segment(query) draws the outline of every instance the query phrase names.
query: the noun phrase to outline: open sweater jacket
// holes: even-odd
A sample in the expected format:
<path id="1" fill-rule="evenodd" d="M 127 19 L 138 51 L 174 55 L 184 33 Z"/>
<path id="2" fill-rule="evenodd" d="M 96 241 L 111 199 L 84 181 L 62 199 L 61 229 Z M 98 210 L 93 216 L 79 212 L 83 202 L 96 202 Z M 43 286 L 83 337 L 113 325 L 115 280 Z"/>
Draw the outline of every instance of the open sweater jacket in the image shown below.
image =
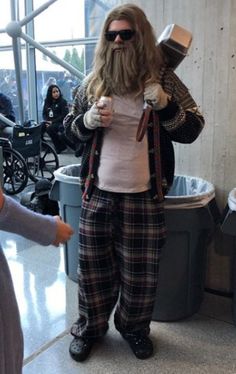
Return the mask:
<path id="1" fill-rule="evenodd" d="M 163 73 L 161 83 L 164 90 L 171 98 L 166 108 L 158 111 L 160 130 L 160 147 L 161 165 L 158 165 L 155 149 L 156 145 L 155 136 L 155 127 L 153 124 L 153 114 L 151 111 L 148 123 L 147 133 L 148 141 L 149 161 L 151 192 L 152 197 L 159 202 L 163 199 L 158 194 L 157 183 L 161 183 L 161 188 L 164 196 L 168 191 L 173 181 L 175 164 L 174 157 L 174 151 L 172 141 L 183 143 L 192 143 L 199 135 L 204 125 L 204 121 L 203 117 L 198 111 L 197 105 L 191 96 L 187 88 L 179 79 L 172 69 L 167 68 Z M 87 86 L 86 81 L 80 87 L 75 98 L 71 111 L 64 120 L 65 132 L 67 137 L 75 143 L 79 142 L 84 143 L 84 148 L 82 156 L 80 176 L 83 195 L 83 199 L 89 200 L 97 174 L 100 158 L 100 153 L 102 144 L 103 128 L 99 127 L 94 130 L 89 130 L 84 126 L 83 119 L 85 112 L 89 110 L 92 104 L 87 101 L 86 90 Z M 161 168 L 161 181 L 157 180 L 157 168 Z"/>

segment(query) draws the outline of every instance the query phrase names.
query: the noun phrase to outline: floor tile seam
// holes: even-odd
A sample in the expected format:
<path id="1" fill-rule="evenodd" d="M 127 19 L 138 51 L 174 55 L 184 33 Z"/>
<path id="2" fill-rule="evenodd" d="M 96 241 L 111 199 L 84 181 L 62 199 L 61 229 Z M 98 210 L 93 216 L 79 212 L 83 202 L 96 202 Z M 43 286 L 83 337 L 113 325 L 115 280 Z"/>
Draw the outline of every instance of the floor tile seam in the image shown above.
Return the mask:
<path id="1" fill-rule="evenodd" d="M 44 352 L 49 348 L 52 346 L 61 339 L 63 338 L 70 333 L 70 329 L 68 329 L 62 332 L 62 333 L 58 335 L 54 338 L 40 347 L 39 349 L 34 352 L 29 356 L 25 358 L 23 362 L 23 366 L 25 366 L 31 362 L 37 357 Z"/>

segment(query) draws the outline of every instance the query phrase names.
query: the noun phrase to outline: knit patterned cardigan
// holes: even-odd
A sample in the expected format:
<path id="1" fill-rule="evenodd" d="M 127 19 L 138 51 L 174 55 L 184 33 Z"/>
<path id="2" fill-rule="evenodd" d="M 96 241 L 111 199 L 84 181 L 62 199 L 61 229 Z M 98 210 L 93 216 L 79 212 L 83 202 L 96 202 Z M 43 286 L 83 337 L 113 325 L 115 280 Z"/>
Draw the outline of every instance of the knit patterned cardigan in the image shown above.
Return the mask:
<path id="1" fill-rule="evenodd" d="M 191 143 L 197 138 L 204 126 L 204 118 L 200 113 L 196 104 L 190 94 L 188 89 L 171 69 L 167 69 L 163 72 L 161 83 L 164 90 L 171 98 L 168 104 L 164 109 L 157 111 L 159 119 L 160 133 L 160 151 L 161 161 L 157 162 L 156 155 L 155 127 L 153 123 L 153 113 L 150 114 L 147 131 L 149 159 L 151 194 L 152 198 L 159 202 L 163 199 L 163 196 L 167 193 L 173 182 L 175 165 L 174 152 L 172 142 L 187 143 Z M 87 86 L 86 81 L 80 87 L 75 98 L 71 111 L 64 119 L 65 134 L 70 140 L 76 144 L 81 143 L 83 147 L 80 175 L 83 198 L 89 200 L 91 195 L 94 183 L 97 177 L 97 172 L 99 165 L 103 134 L 103 128 L 99 127 L 94 130 L 89 130 L 84 126 L 83 119 L 85 112 L 89 110 L 92 104 L 87 101 L 86 90 Z M 161 184 L 162 196 L 158 196 L 158 192 L 157 183 Z M 161 168 L 161 181 L 157 180 L 158 168 Z"/>

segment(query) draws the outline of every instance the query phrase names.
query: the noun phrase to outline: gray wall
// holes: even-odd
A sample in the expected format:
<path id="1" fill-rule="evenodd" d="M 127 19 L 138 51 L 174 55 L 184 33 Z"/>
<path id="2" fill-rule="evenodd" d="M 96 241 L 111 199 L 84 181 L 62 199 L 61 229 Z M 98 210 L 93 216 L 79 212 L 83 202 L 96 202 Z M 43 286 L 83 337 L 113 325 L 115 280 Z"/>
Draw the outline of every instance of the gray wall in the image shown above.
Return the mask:
<path id="1" fill-rule="evenodd" d="M 176 156 L 176 174 L 185 174 L 203 178 L 213 183 L 216 190 L 216 196 L 219 207 L 222 211 L 226 203 L 229 191 L 236 186 L 236 60 L 236 0 L 131 0 L 130 2 L 142 7 L 152 24 L 158 36 L 167 24 L 175 23 L 188 29 L 193 33 L 193 41 L 188 55 L 176 71 L 190 90 L 205 117 L 206 125 L 200 137 L 191 145 L 175 144 Z M 206 279 L 206 287 L 228 292 L 231 288 L 231 254 L 236 247 L 231 237 L 223 235 L 217 228 L 214 239 L 208 251 L 208 261 Z M 128 1 L 120 1 L 124 4 Z"/>

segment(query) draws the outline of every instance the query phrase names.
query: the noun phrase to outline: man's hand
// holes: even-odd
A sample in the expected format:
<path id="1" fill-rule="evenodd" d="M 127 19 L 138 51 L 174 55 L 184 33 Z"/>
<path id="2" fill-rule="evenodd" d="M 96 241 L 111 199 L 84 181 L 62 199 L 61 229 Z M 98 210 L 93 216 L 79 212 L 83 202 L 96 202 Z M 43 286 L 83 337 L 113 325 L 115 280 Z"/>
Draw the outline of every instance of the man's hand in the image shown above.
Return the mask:
<path id="1" fill-rule="evenodd" d="M 110 124 L 112 120 L 113 116 L 113 110 L 111 109 L 106 109 L 102 103 L 94 103 L 90 110 L 85 113 L 84 118 L 84 123 L 85 127 L 91 130 L 93 130 L 98 127 L 108 127 Z"/>
<path id="2" fill-rule="evenodd" d="M 70 225 L 61 220 L 59 216 L 55 216 L 54 218 L 56 219 L 57 224 L 57 228 L 56 237 L 53 243 L 52 244 L 56 246 L 59 246 L 59 244 L 62 244 L 69 240 L 72 234 L 74 233 L 73 230 Z"/>
<path id="3" fill-rule="evenodd" d="M 170 98 L 168 94 L 166 93 L 165 92 L 162 87 L 159 83 L 154 83 L 152 84 L 146 85 L 144 91 L 144 100 L 152 105 L 154 109 L 159 110 L 160 110 L 166 107 Z"/>
<path id="4" fill-rule="evenodd" d="M 105 104 L 101 102 L 102 103 L 98 102 L 97 104 L 97 108 L 98 108 L 102 124 L 101 123 L 101 127 L 109 127 L 110 123 L 111 124 L 113 117 L 113 110 L 111 106 L 111 108 L 107 108 Z"/>
<path id="5" fill-rule="evenodd" d="M 92 107 L 86 112 L 83 119 L 85 127 L 88 129 L 93 130 L 98 127 L 102 125 L 100 113 L 96 103 L 94 103 Z"/>

